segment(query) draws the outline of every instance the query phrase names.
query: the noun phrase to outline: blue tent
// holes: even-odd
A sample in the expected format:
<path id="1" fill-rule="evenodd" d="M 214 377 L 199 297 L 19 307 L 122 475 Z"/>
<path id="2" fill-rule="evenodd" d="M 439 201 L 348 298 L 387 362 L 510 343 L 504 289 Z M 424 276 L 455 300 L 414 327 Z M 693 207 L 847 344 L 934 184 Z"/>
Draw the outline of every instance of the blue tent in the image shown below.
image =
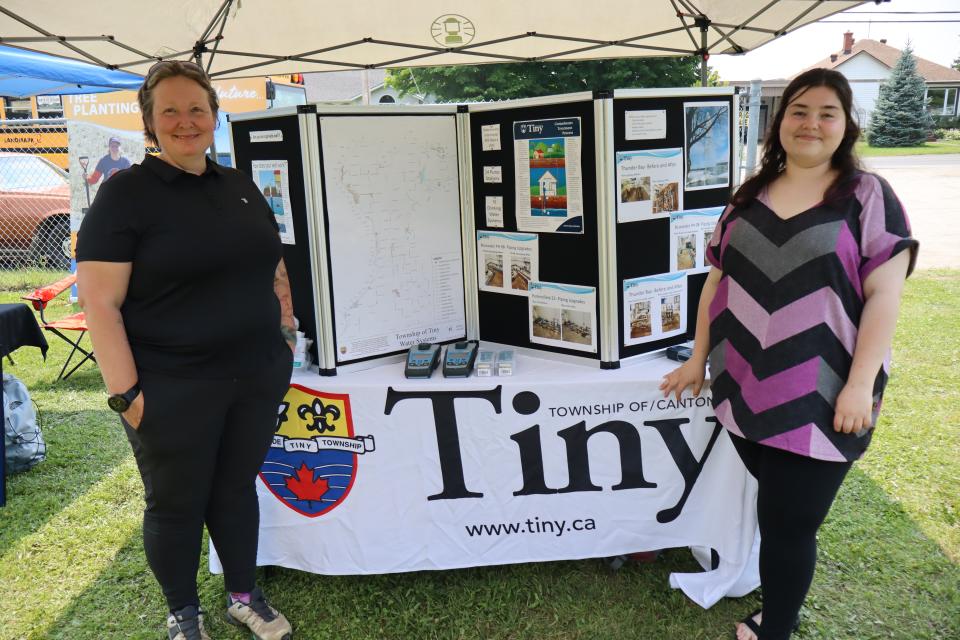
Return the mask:
<path id="1" fill-rule="evenodd" d="M 57 95 L 104 92 L 120 89 L 138 89 L 144 79 L 139 75 L 125 72 L 108 70 L 95 65 L 0 45 L 0 96 L 25 97 L 36 95 Z"/>

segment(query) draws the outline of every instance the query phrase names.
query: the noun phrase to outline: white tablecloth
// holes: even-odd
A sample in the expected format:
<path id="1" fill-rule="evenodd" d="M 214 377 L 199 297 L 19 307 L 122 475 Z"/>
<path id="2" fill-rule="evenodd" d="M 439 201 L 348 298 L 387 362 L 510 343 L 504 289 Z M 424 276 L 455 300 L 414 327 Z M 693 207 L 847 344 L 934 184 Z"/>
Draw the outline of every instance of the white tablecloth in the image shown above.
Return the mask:
<path id="1" fill-rule="evenodd" d="M 297 373 L 280 413 L 278 431 L 257 485 L 262 509 L 258 564 L 283 566 L 323 574 L 370 574 L 526 562 L 603 557 L 670 547 L 691 547 L 706 572 L 670 575 L 670 583 L 705 608 L 725 596 L 743 596 L 757 586 L 755 486 L 709 406 L 709 388 L 700 397 L 664 400 L 657 388 L 661 377 L 677 364 L 662 358 L 608 371 L 517 354 L 514 376 L 444 379 L 438 370 L 430 380 L 406 380 L 400 363 L 331 377 Z M 711 571 L 709 549 L 716 549 L 720 564 Z M 215 549 L 211 549 L 211 571 L 221 571 Z"/>

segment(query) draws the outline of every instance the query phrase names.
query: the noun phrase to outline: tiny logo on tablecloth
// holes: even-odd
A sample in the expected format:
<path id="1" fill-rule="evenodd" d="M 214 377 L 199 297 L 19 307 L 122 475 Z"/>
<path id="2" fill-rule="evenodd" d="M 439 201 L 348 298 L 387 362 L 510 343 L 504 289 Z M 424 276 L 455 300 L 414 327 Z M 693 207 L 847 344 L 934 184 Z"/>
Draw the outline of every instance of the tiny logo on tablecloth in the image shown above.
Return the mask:
<path id="1" fill-rule="evenodd" d="M 273 495 L 289 508 L 307 517 L 318 517 L 336 508 L 347 498 L 355 480 L 359 457 L 375 450 L 374 436 L 355 436 L 348 394 L 323 394 L 298 385 L 291 385 L 278 409 L 276 433 L 260 473 L 260 478 Z"/>

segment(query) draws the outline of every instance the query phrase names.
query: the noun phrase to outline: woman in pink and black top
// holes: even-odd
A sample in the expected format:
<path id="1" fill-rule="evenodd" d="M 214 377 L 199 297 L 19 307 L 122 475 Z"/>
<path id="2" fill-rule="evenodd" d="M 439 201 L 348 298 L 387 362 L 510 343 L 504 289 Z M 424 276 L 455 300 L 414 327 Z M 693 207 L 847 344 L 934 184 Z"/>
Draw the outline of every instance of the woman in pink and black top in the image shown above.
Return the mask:
<path id="1" fill-rule="evenodd" d="M 678 395 L 690 385 L 699 394 L 709 358 L 713 406 L 749 471 L 758 481 L 758 516 L 761 535 L 760 564 L 763 606 L 736 625 L 739 640 L 777 640 L 790 638 L 815 571 L 816 535 L 852 462 L 862 456 L 870 442 L 887 380 L 890 348 L 904 282 L 915 264 L 917 242 L 910 237 L 909 222 L 895 194 L 881 177 L 861 171 L 852 149 L 861 132 L 851 116 L 851 87 L 839 72 L 815 68 L 796 77 L 785 90 L 767 139 L 760 170 L 740 187 L 721 218 L 706 255 L 713 266 L 700 297 L 694 357 L 666 377 L 660 389 Z"/>

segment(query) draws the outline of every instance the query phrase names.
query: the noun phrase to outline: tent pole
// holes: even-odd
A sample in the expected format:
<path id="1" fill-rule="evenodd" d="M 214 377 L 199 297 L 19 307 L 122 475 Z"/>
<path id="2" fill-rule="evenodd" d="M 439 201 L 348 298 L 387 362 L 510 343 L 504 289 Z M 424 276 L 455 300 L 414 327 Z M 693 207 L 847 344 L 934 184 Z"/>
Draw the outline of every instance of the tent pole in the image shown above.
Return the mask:
<path id="1" fill-rule="evenodd" d="M 216 147 L 215 136 L 211 139 L 211 144 L 209 148 L 209 157 L 213 162 L 217 162 L 217 152 Z M 203 69 L 201 52 L 199 50 L 195 50 L 195 61 L 197 65 L 201 70 Z M 219 118 L 215 126 L 216 127 L 219 122 Z"/>
<path id="2" fill-rule="evenodd" d="M 700 29 L 701 39 L 701 47 L 699 53 L 701 57 L 700 70 L 700 79 L 702 88 L 708 85 L 707 63 L 709 56 L 708 51 L 707 32 L 711 21 L 705 16 L 696 17 L 695 24 Z"/>

